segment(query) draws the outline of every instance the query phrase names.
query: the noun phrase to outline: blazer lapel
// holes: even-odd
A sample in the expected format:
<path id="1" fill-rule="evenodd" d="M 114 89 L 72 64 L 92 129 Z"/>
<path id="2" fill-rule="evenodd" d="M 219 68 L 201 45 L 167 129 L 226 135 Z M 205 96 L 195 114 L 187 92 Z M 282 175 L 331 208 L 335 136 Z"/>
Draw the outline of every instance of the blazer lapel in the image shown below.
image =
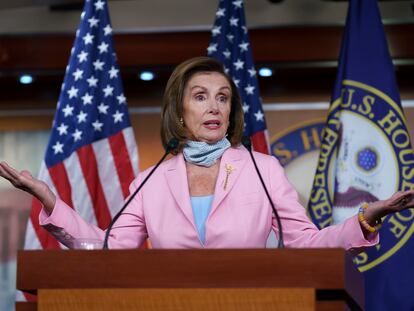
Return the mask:
<path id="1" fill-rule="evenodd" d="M 247 162 L 247 159 L 240 150 L 233 148 L 229 148 L 223 155 L 220 164 L 219 172 L 215 187 L 214 198 L 212 207 L 210 215 L 213 214 L 223 200 L 232 189 L 240 175 L 242 170 L 244 166 Z"/>
<path id="2" fill-rule="evenodd" d="M 165 174 L 166 178 L 170 191 L 176 202 L 179 207 L 182 211 L 185 216 L 193 226 L 196 231 L 196 227 L 194 221 L 193 214 L 191 206 L 189 190 L 185 164 L 182 152 L 173 158 L 166 169 Z"/>
<path id="3" fill-rule="evenodd" d="M 248 158 L 243 152 L 235 148 L 229 148 L 223 155 L 220 162 L 219 172 L 215 187 L 214 198 L 210 215 L 212 215 L 226 196 L 232 190 L 244 167 L 247 162 Z M 190 198 L 189 189 L 186 171 L 185 162 L 182 153 L 180 153 L 171 160 L 165 171 L 166 180 L 171 193 L 180 209 L 196 231 L 197 231 L 194 221 Z"/>

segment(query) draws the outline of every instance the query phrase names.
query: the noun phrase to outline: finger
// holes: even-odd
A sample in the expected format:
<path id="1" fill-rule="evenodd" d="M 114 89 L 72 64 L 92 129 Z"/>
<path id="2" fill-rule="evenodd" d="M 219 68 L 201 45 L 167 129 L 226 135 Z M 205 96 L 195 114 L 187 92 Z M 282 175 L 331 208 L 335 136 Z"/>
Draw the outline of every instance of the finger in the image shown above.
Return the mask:
<path id="1" fill-rule="evenodd" d="M 413 199 L 413 195 L 409 192 L 405 192 L 401 198 L 399 200 L 397 204 L 401 207 L 403 208 L 407 207 L 412 204 Z"/>
<path id="2" fill-rule="evenodd" d="M 28 186 L 32 178 L 28 178 L 27 175 L 20 174 L 19 172 L 10 166 L 5 162 L 2 162 L 2 167 L 1 165 L 3 176 L 10 181 L 13 185 L 17 187 Z"/>
<path id="3" fill-rule="evenodd" d="M 407 197 L 407 206 L 414 206 L 414 193 L 410 193 Z"/>
<path id="4" fill-rule="evenodd" d="M 20 174 L 20 180 L 23 186 L 27 188 L 31 188 L 29 189 L 32 190 L 36 187 L 36 182 L 35 178 L 31 175 L 31 173 L 25 170 L 23 170 Z M 27 190 L 26 188 L 25 190 Z"/>
<path id="5" fill-rule="evenodd" d="M 7 166 L 7 163 L 3 161 L 1 162 L 0 163 L 0 172 L 2 172 L 6 170 L 5 166 Z"/>
<path id="6" fill-rule="evenodd" d="M 20 172 L 21 175 L 29 179 L 33 179 L 33 177 L 29 171 L 25 170 L 24 170 Z"/>
<path id="7" fill-rule="evenodd" d="M 20 176 L 19 172 L 7 164 L 8 163 L 3 162 L 3 166 L 2 166 L 4 170 L 8 175 L 9 176 L 13 179 L 17 181 L 18 179 L 19 181 Z"/>
<path id="8" fill-rule="evenodd" d="M 406 192 L 401 191 L 397 191 L 399 192 L 394 193 L 389 200 L 389 204 L 398 206 L 399 205 L 401 200 L 404 198 L 404 193 Z"/>
<path id="9" fill-rule="evenodd" d="M 414 197 L 414 190 L 408 190 L 404 192 L 404 196 L 408 198 L 410 198 Z"/>
<path id="10" fill-rule="evenodd" d="M 4 177 L 5 178 L 10 181 L 14 179 L 13 178 L 11 174 L 9 172 L 3 165 L 0 165 L 0 176 Z M 5 162 L 0 163 L 2 164 Z"/>
<path id="11" fill-rule="evenodd" d="M 18 172 L 16 170 L 5 162 L 1 162 L 1 166 L 3 169 L 5 171 L 12 175 L 14 175 Z"/>

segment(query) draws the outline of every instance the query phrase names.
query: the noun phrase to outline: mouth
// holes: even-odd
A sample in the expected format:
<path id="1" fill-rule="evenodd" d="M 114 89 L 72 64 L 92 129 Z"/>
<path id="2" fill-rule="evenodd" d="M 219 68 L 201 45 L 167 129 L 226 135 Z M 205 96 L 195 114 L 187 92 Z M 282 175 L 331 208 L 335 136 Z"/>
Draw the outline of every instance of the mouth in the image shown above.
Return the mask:
<path id="1" fill-rule="evenodd" d="M 209 120 L 205 122 L 204 121 L 203 126 L 209 129 L 213 129 L 211 130 L 217 129 L 221 126 L 221 122 L 218 120 Z"/>

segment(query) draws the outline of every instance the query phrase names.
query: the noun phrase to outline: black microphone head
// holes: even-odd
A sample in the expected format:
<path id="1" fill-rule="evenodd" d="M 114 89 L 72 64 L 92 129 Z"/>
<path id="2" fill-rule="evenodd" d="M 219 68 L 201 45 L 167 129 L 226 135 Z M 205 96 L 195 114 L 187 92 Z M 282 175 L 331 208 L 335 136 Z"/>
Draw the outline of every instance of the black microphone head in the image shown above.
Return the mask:
<path id="1" fill-rule="evenodd" d="M 179 143 L 179 140 L 177 138 L 173 138 L 169 140 L 167 144 L 166 152 L 170 152 L 178 147 Z"/>
<path id="2" fill-rule="evenodd" d="M 242 139 L 242 143 L 245 148 L 250 151 L 251 151 L 252 147 L 251 141 L 249 137 L 245 136 L 243 136 Z"/>

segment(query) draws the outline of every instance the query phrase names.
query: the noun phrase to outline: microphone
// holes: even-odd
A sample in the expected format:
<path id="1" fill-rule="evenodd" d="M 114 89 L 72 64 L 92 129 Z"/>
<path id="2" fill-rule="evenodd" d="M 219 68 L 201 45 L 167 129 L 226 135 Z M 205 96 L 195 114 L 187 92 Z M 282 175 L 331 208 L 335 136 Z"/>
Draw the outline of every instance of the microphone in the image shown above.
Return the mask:
<path id="1" fill-rule="evenodd" d="M 103 245 L 103 249 L 108 249 L 108 241 L 110 232 L 114 224 L 121 215 L 125 209 L 130 203 L 150 177 L 164 160 L 169 153 L 175 149 L 176 149 L 179 143 L 178 139 L 174 138 L 172 138 L 168 143 L 166 147 L 166 150 L 164 154 L 157 164 L 154 167 L 151 171 L 125 203 L 121 209 L 114 217 L 110 223 L 106 231 Z"/>
<path id="2" fill-rule="evenodd" d="M 271 205 L 274 214 L 276 219 L 279 230 L 279 235 L 278 248 L 284 248 L 283 232 L 280 218 L 276 209 L 273 203 L 268 191 L 261 175 L 253 154 L 251 141 L 249 137 L 244 136 L 242 139 L 242 143 L 243 145 L 248 151 L 254 164 L 254 166 L 264 189 L 267 197 Z"/>

